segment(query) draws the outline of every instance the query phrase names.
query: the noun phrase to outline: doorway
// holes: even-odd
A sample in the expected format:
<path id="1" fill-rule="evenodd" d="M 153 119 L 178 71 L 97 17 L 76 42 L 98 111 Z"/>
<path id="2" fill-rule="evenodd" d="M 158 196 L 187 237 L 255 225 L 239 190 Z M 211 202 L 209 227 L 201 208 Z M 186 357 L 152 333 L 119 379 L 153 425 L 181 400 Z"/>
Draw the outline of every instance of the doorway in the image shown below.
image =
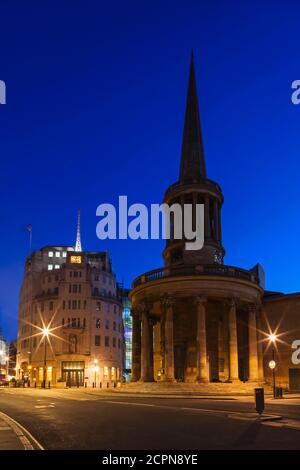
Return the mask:
<path id="1" fill-rule="evenodd" d="M 295 369 L 289 369 L 289 389 L 292 390 L 300 390 L 300 369 L 293 368 Z"/>
<path id="2" fill-rule="evenodd" d="M 70 387 L 76 387 L 83 386 L 84 384 L 84 368 L 85 364 L 84 361 L 72 361 L 68 362 L 62 362 L 62 380 L 65 381 L 67 386 Z"/>

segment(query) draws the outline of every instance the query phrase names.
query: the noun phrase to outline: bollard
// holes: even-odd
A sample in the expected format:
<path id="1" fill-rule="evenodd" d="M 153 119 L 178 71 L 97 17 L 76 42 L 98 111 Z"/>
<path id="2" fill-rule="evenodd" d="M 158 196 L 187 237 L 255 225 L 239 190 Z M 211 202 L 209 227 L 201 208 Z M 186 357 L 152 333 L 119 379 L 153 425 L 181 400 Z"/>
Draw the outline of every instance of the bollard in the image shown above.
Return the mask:
<path id="1" fill-rule="evenodd" d="M 50 385 L 50 380 L 48 383 L 48 388 L 50 389 L 51 388 Z"/>
<path id="2" fill-rule="evenodd" d="M 265 407 L 264 400 L 264 388 L 255 388 L 255 408 L 258 414 L 261 415 L 263 412 Z"/>

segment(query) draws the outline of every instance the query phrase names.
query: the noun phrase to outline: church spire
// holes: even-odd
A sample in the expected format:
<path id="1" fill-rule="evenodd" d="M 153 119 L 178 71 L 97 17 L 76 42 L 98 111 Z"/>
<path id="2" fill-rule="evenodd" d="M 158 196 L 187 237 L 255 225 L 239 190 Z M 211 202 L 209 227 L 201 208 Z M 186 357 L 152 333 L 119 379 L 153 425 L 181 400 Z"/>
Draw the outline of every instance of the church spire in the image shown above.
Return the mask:
<path id="1" fill-rule="evenodd" d="M 206 171 L 202 138 L 201 132 L 196 83 L 193 51 L 192 50 L 190 69 L 189 81 L 185 115 L 184 130 L 183 135 L 181 156 L 180 175 L 180 182 L 184 183 L 189 182 L 198 181 L 202 179 L 206 179 Z"/>
<path id="2" fill-rule="evenodd" d="M 77 252 L 81 252 L 82 250 L 81 242 L 80 225 L 80 209 L 78 209 L 77 226 L 77 233 L 76 240 L 75 251 Z"/>

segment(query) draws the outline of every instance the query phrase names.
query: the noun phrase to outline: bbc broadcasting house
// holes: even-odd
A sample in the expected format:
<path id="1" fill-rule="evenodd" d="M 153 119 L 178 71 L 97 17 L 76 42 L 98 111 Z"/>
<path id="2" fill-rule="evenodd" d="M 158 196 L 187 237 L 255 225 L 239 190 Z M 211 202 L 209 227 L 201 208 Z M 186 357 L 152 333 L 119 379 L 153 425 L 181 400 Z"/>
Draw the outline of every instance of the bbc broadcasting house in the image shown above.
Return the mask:
<path id="1" fill-rule="evenodd" d="M 115 386 L 122 376 L 124 349 L 124 336 L 122 316 L 122 296 L 112 269 L 111 263 L 107 252 L 90 252 L 82 251 L 80 237 L 80 214 L 78 220 L 76 247 L 48 246 L 33 252 L 26 261 L 24 277 L 20 293 L 16 378 L 32 386 L 87 386 L 106 387 Z"/>

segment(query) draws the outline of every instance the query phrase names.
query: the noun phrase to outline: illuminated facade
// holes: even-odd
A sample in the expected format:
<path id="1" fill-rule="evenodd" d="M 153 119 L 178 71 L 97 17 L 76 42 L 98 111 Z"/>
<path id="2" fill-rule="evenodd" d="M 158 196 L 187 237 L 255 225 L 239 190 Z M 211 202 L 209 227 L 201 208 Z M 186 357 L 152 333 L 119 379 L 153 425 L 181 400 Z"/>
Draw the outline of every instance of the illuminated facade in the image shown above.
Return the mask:
<path id="1" fill-rule="evenodd" d="M 170 205 L 177 203 L 184 213 L 184 204 L 192 204 L 194 213 L 196 204 L 204 204 L 204 247 L 200 250 L 185 250 L 186 239 L 176 239 L 173 235 L 171 218 L 171 239 L 167 241 L 163 253 L 164 267 L 143 274 L 134 280 L 130 297 L 132 304 L 132 382 L 185 382 L 202 384 L 207 388 L 209 383 L 214 382 L 214 390 L 234 390 L 248 387 L 249 392 L 256 385 L 273 385 L 273 371 L 270 366 L 270 360 L 275 360 L 275 385 L 293 391 L 300 391 L 300 318 L 298 314 L 300 306 L 300 293 L 286 294 L 266 291 L 263 268 L 258 264 L 249 270 L 223 264 L 225 252 L 222 242 L 221 211 L 224 199 L 220 186 L 207 177 L 200 123 L 193 57 L 191 63 L 183 136 L 179 180 L 170 186 L 165 193 L 164 202 Z M 195 218 L 193 214 L 193 230 L 195 227 Z"/>
<path id="2" fill-rule="evenodd" d="M 204 247 L 199 250 L 187 250 L 185 245 L 188 239 L 177 239 L 172 232 L 173 223 L 171 218 L 171 239 L 167 241 L 163 253 L 164 267 L 143 274 L 134 280 L 131 293 L 133 326 L 132 351 L 132 381 L 149 382 L 159 381 L 197 383 L 206 384 L 210 382 L 219 383 L 226 387 L 226 383 L 238 385 L 250 381 L 251 385 L 263 383 L 263 353 L 260 341 L 259 325 L 261 321 L 262 300 L 264 292 L 263 277 L 258 266 L 248 270 L 223 264 L 225 252 L 222 242 L 221 213 L 224 198 L 220 186 L 207 177 L 199 115 L 194 65 L 193 58 L 191 64 L 184 125 L 179 179 L 166 190 L 164 202 L 170 205 L 178 203 L 184 215 L 184 204 L 191 204 L 193 208 L 193 227 L 195 227 L 196 204 L 204 204 Z"/>
<path id="3" fill-rule="evenodd" d="M 124 334 L 122 316 L 122 300 L 119 295 L 116 279 L 111 267 L 111 263 L 107 252 L 94 252 L 78 251 L 78 234 L 76 247 L 48 246 L 33 252 L 26 262 L 20 297 L 17 354 L 17 378 L 29 381 L 31 386 L 42 384 L 44 379 L 58 385 L 65 383 L 69 386 L 101 386 L 106 387 L 116 383 L 120 378 L 122 371 Z M 47 378 L 44 374 L 45 369 Z"/>

